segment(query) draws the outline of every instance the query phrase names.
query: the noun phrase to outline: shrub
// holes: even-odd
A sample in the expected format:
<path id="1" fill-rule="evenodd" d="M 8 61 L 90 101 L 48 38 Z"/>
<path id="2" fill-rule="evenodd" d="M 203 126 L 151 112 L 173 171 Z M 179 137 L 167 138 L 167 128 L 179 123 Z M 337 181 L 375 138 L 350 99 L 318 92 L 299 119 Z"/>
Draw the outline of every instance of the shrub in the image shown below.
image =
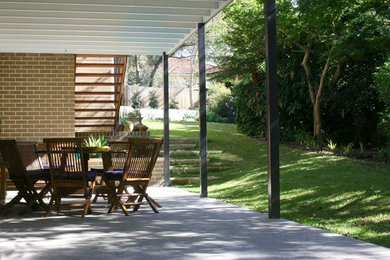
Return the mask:
<path id="1" fill-rule="evenodd" d="M 206 111 L 206 121 L 209 122 L 213 122 L 224 123 L 224 119 L 219 115 L 217 114 L 213 111 Z"/>
<path id="2" fill-rule="evenodd" d="M 170 105 L 169 103 L 169 108 L 172 109 L 179 109 L 178 102 L 175 100 L 171 100 Z"/>
<path id="3" fill-rule="evenodd" d="M 353 143 L 351 143 L 347 144 L 348 145 L 342 147 L 343 151 L 343 154 L 347 156 L 351 155 L 353 146 Z"/>
<path id="4" fill-rule="evenodd" d="M 138 109 L 143 107 L 144 105 L 144 103 L 141 97 L 141 93 L 138 91 L 136 92 L 135 92 L 131 98 L 132 105 L 131 105 L 134 109 Z"/>
<path id="5" fill-rule="evenodd" d="M 374 75 L 376 85 L 379 93 L 379 97 L 381 101 L 385 104 L 385 110 L 379 115 L 381 116 L 377 127 L 379 132 L 388 138 L 388 142 L 390 138 L 390 57 L 387 62 L 382 65 Z"/>
<path id="6" fill-rule="evenodd" d="M 260 136 L 264 137 L 266 132 L 266 112 L 265 93 L 265 89 L 264 85 L 258 87 L 253 85 L 251 81 L 243 81 L 234 87 L 233 93 L 236 98 L 236 112 L 235 121 L 239 130 L 243 133 L 250 136 Z"/>
<path id="7" fill-rule="evenodd" d="M 216 83 L 212 85 L 209 91 L 208 104 L 208 113 L 211 113 L 207 116 L 208 120 L 213 120 L 209 122 L 211 122 L 234 123 L 235 113 L 236 113 L 235 108 L 235 103 L 230 89 L 221 84 L 216 84 Z"/>
<path id="8" fill-rule="evenodd" d="M 150 92 L 149 95 L 149 107 L 153 109 L 158 109 L 159 107 L 159 102 L 157 97 L 156 92 Z"/>

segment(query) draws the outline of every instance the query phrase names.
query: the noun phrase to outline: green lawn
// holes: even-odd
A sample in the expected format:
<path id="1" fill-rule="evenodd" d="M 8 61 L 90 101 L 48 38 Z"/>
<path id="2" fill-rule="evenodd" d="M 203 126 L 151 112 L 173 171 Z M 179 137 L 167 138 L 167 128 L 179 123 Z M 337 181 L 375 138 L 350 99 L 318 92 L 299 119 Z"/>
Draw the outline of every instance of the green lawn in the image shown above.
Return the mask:
<path id="1" fill-rule="evenodd" d="M 343 157 L 324 155 L 281 146 L 280 150 L 281 188 L 281 216 L 287 219 L 388 247 L 390 247 L 390 168 L 381 164 L 369 163 Z M 228 124 L 208 123 L 209 149 L 224 150 L 224 154 L 211 156 L 236 165 L 234 169 L 220 173 L 209 173 L 210 176 L 218 176 L 222 178 L 209 183 L 209 196 L 215 198 L 262 212 L 267 212 L 267 164 L 266 144 L 260 141 L 249 138 L 237 132 L 235 125 Z M 198 122 L 170 122 L 170 137 L 198 137 Z M 144 123 L 149 126 L 153 136 L 163 136 L 163 122 L 147 121 Z M 180 187 L 190 191 L 200 193 L 198 185 Z"/>

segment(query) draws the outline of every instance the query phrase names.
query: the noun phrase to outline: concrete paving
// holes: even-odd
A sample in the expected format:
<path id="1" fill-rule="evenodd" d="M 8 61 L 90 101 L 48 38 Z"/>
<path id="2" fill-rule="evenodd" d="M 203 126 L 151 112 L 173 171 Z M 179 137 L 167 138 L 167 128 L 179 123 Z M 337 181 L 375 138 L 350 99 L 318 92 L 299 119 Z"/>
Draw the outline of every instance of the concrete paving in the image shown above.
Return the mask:
<path id="1" fill-rule="evenodd" d="M 267 215 L 212 199 L 200 199 L 198 195 L 173 188 L 158 187 L 149 189 L 149 194 L 164 206 L 158 215 L 146 206 L 141 207 L 140 211 L 127 217 L 119 210 L 112 214 L 107 214 L 108 205 L 102 200 L 93 205 L 93 214 L 82 219 L 79 212 L 61 215 L 52 214 L 49 218 L 43 218 L 42 213 L 30 213 L 21 217 L 12 212 L 7 218 L 0 217 L 0 259 L 170 259 L 336 259 L 390 259 L 390 249 L 309 227 L 287 220 L 269 220 Z"/>

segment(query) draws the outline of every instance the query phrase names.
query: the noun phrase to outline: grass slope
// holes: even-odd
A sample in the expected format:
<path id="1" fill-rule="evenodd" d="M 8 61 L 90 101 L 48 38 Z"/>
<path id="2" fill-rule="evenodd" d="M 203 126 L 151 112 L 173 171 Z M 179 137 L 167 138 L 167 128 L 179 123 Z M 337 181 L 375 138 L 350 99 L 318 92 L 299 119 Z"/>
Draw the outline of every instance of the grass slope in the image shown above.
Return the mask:
<path id="1" fill-rule="evenodd" d="M 362 162 L 358 160 L 341 157 L 319 154 L 281 146 L 280 150 L 281 216 L 287 219 L 388 247 L 390 247 L 390 168 L 384 165 Z M 209 182 L 209 196 L 235 204 L 262 212 L 267 212 L 267 163 L 266 144 L 262 142 L 247 137 L 237 132 L 235 125 L 228 124 L 208 123 L 209 149 L 224 150 L 223 154 L 209 156 L 237 165 L 233 169 L 220 173 L 209 173 L 210 176 L 221 176 L 219 180 Z M 198 122 L 170 122 L 170 137 L 198 137 Z M 153 136 L 163 136 L 163 122 L 150 121 L 145 123 L 150 127 Z M 180 187 L 195 192 L 199 192 L 198 185 Z"/>

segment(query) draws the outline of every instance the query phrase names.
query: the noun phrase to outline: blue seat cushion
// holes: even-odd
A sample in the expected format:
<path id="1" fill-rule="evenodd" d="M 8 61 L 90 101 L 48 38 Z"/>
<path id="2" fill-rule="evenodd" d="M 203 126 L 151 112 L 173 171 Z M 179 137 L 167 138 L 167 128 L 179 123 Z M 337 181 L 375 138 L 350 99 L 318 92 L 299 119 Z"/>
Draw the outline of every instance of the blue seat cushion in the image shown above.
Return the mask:
<path id="1" fill-rule="evenodd" d="M 64 172 L 61 176 L 60 178 L 66 180 L 66 179 L 73 180 L 77 179 L 81 180 L 82 178 L 82 173 L 80 172 Z M 93 181 L 96 176 L 97 172 L 93 170 L 86 172 L 86 180 L 89 181 Z"/>
<path id="2" fill-rule="evenodd" d="M 98 173 L 104 173 L 104 169 L 102 168 L 91 168 L 91 171 L 96 171 Z"/>
<path id="3" fill-rule="evenodd" d="M 123 170 L 119 169 L 115 169 L 112 171 L 106 171 L 104 172 L 107 178 L 107 179 L 112 180 L 121 180 L 123 177 Z M 131 177 L 131 175 L 137 175 L 132 177 L 142 178 L 145 178 L 147 174 L 147 172 L 145 171 L 141 171 L 131 170 L 127 173 L 129 173 Z"/>
<path id="4" fill-rule="evenodd" d="M 112 171 L 105 171 L 104 173 L 107 179 L 112 180 L 121 180 L 123 177 L 123 170 L 115 169 Z"/>
<path id="5" fill-rule="evenodd" d="M 28 170 L 27 173 L 28 177 L 33 180 L 49 180 L 50 178 L 50 173 L 49 169 L 38 169 L 36 170 Z"/>
<path id="6" fill-rule="evenodd" d="M 89 181 L 91 181 L 96 177 L 97 171 L 95 170 L 90 169 L 92 170 L 86 172 L 86 179 Z"/>

